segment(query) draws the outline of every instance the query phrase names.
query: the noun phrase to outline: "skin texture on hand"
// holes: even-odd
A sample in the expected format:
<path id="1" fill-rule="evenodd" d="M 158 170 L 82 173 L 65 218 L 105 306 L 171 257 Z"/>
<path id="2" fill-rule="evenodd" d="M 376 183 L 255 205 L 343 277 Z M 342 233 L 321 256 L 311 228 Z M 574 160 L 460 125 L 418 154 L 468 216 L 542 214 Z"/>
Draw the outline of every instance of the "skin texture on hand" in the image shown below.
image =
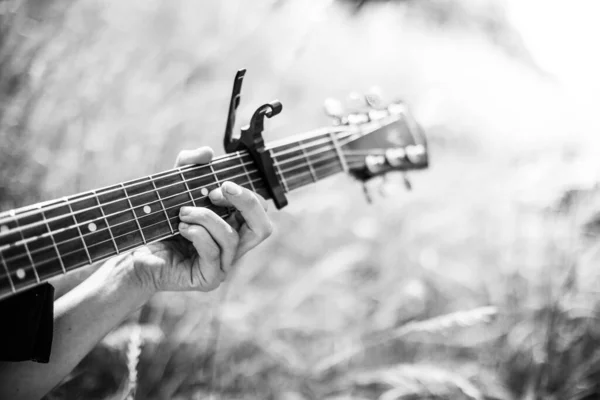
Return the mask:
<path id="1" fill-rule="evenodd" d="M 54 334 L 50 362 L 46 364 L 31 362 L 0 362 L 0 399 L 27 399 L 40 398 L 58 384 L 105 335 L 131 313 L 141 307 L 156 291 L 173 290 L 185 290 L 208 291 L 216 288 L 225 278 L 234 262 L 269 236 L 272 230 L 263 199 L 248 190 L 230 182 L 226 182 L 209 194 L 211 201 L 217 205 L 236 208 L 236 212 L 225 221 L 208 209 L 184 206 L 180 211 L 180 236 L 145 246 L 132 253 L 123 254 L 112 258 L 81 275 L 73 275 L 62 287 L 71 289 L 55 301 Z M 213 153 L 208 147 L 180 152 L 176 165 L 207 163 L 212 159 Z M 77 285 L 78 277 L 85 280 Z M 84 278 L 96 269 L 92 276 Z"/>
<path id="2" fill-rule="evenodd" d="M 236 260 L 266 239 L 272 233 L 272 227 L 266 212 L 266 202 L 256 194 L 232 182 L 223 182 L 221 187 L 210 192 L 209 197 L 215 205 L 234 208 L 237 212 L 225 220 L 209 209 L 200 207 L 182 207 L 179 215 L 181 222 L 178 227 L 181 236 L 172 239 L 151 244 L 134 252 L 134 267 L 140 283 L 145 288 L 152 291 L 208 291 L 216 289 L 225 278 Z M 187 150 L 180 153 L 176 165 L 208 163 L 213 157 L 212 150 L 208 148 L 202 148 L 195 150 Z"/>

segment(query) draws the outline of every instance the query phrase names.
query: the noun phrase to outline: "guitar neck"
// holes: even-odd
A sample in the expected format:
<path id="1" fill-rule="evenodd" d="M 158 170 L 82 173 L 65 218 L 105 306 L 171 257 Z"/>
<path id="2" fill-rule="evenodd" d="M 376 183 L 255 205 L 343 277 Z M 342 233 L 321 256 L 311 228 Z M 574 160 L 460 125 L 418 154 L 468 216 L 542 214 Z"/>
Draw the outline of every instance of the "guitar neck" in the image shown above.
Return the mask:
<path id="1" fill-rule="evenodd" d="M 53 277 L 147 244 L 177 235 L 179 209 L 183 206 L 207 207 L 223 217 L 229 214 L 230 210 L 214 206 L 206 195 L 225 181 L 232 181 L 269 199 L 270 195 L 263 179 L 249 154 L 243 151 L 215 158 L 210 164 L 182 167 L 104 188 L 14 210 L 0 214 L 0 299 L 48 280 Z M 268 147 L 274 162 L 275 171 L 286 193 L 348 169 L 337 139 L 343 139 L 341 131 L 323 130 L 297 136 L 289 140 L 279 142 Z"/>

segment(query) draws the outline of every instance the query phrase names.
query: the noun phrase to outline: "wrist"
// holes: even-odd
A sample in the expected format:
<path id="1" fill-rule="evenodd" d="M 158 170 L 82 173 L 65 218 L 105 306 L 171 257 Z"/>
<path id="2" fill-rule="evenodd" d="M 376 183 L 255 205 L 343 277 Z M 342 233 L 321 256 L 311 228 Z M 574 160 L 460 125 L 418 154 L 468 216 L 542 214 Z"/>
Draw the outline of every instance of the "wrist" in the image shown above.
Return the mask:
<path id="1" fill-rule="evenodd" d="M 154 286 L 149 283 L 142 274 L 139 273 L 139 268 L 136 267 L 136 260 L 135 253 L 128 253 L 123 255 L 117 256 L 107 261 L 101 268 L 106 269 L 106 273 L 110 281 L 114 282 L 116 287 L 120 291 L 128 293 L 137 299 L 137 302 L 141 305 L 148 301 L 155 291 Z"/>

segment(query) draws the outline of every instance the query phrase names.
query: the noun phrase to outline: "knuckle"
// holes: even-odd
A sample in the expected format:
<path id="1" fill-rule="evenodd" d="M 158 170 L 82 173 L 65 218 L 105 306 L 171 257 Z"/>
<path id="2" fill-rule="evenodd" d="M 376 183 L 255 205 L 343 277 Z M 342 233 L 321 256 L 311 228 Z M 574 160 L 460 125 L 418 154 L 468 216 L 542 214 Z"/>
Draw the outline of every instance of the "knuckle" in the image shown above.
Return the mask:
<path id="1" fill-rule="evenodd" d="M 188 235 L 191 237 L 201 237 L 203 234 L 203 230 L 201 227 L 194 225 L 190 225 L 188 228 Z"/>
<path id="2" fill-rule="evenodd" d="M 215 276 L 214 277 L 210 277 L 204 284 L 204 286 L 207 291 L 211 291 L 217 289 L 220 285 L 221 281 Z"/>
<path id="3" fill-rule="evenodd" d="M 258 200 L 257 199 L 253 194 L 253 193 L 246 189 L 245 188 L 240 198 L 240 202 L 244 205 L 248 207 L 250 207 L 254 206 L 258 204 Z"/>
<path id="4" fill-rule="evenodd" d="M 212 264 L 219 264 L 220 262 L 220 248 L 211 240 L 204 245 L 202 251 L 204 258 Z"/>
<path id="5" fill-rule="evenodd" d="M 189 217 L 195 221 L 200 221 L 204 219 L 205 218 L 206 210 L 202 208 L 198 207 L 194 207 L 189 209 Z"/>
<path id="6" fill-rule="evenodd" d="M 267 221 L 267 222 L 263 231 L 261 237 L 263 240 L 268 238 L 269 237 L 270 237 L 273 232 L 273 223 L 272 225 L 271 221 Z"/>
<path id="7" fill-rule="evenodd" d="M 210 210 L 205 208 L 199 207 L 193 207 L 184 215 L 182 217 L 187 220 L 204 227 L 208 224 L 210 220 L 214 218 L 214 213 Z"/>
<path id="8" fill-rule="evenodd" d="M 238 232 L 233 229 L 234 228 L 229 227 L 228 232 L 228 238 L 230 242 L 236 246 L 239 244 L 240 238 Z"/>

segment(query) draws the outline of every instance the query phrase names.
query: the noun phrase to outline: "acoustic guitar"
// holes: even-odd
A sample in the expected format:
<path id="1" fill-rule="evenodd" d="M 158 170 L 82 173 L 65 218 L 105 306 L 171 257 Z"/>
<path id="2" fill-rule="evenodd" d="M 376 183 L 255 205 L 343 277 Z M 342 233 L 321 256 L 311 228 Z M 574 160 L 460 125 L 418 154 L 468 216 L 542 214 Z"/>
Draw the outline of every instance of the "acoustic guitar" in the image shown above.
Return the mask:
<path id="1" fill-rule="evenodd" d="M 233 140 L 232 135 L 245 69 L 236 74 L 230 105 L 224 143 L 227 154 L 214 158 L 209 164 L 180 167 L 126 182 L 0 213 L 0 300 L 57 276 L 148 244 L 178 235 L 179 209 L 183 206 L 207 207 L 224 218 L 232 211 L 213 205 L 206 195 L 225 181 L 232 181 L 274 201 L 277 208 L 287 205 L 286 194 L 339 173 L 347 173 L 362 181 L 394 171 L 406 171 L 426 168 L 428 164 L 428 150 L 425 135 L 401 101 L 383 105 L 377 96 L 366 96 L 364 108 L 345 115 L 336 107 L 329 107 L 329 113 L 334 119 L 333 125 L 264 145 L 262 134 L 264 120 L 281 112 L 281 103 L 275 101 L 259 107 L 239 138 Z"/>

